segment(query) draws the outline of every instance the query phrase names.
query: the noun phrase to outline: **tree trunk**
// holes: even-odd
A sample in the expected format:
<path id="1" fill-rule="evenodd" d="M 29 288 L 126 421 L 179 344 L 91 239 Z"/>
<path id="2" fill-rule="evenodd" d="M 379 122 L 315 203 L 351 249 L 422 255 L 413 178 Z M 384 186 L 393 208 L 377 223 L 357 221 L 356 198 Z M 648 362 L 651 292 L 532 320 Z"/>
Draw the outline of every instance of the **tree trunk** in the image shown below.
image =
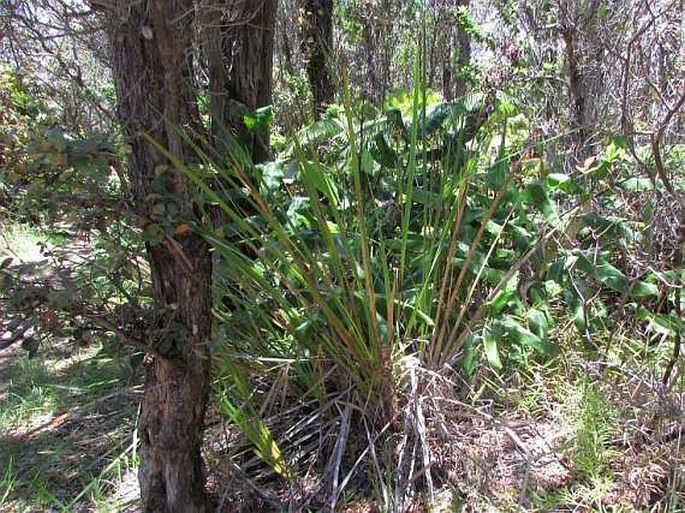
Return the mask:
<path id="1" fill-rule="evenodd" d="M 447 38 L 443 66 L 442 85 L 443 95 L 446 101 L 452 101 L 454 96 L 452 90 L 452 35 L 448 33 Z"/>
<path id="2" fill-rule="evenodd" d="M 191 192 L 182 171 L 171 167 L 167 158 L 142 135 L 149 136 L 182 162 L 192 162 L 194 154 L 184 137 L 195 138 L 201 127 L 192 74 L 192 45 L 194 5 L 192 0 L 151 0 L 135 2 L 121 0 L 109 4 L 106 19 L 121 123 L 130 146 L 129 169 L 135 208 L 145 227 L 154 227 L 162 235 L 147 244 L 158 319 L 150 329 L 150 339 L 156 351 L 167 356 L 156 357 L 149 366 L 140 422 L 141 466 L 139 473 L 143 512 L 208 512 L 201 456 L 203 422 L 210 384 L 211 290 L 212 264 L 208 247 L 201 237 L 182 227 L 194 214 Z M 169 214 L 162 220 L 153 217 L 153 208 L 161 205 Z"/>
<path id="3" fill-rule="evenodd" d="M 577 163 L 583 162 L 587 153 L 586 147 L 588 122 L 586 110 L 586 102 L 587 90 L 583 73 L 582 52 L 580 36 L 582 35 L 578 28 L 582 16 L 579 10 L 580 5 L 573 2 L 559 1 L 560 32 L 564 45 L 568 78 L 568 87 L 570 98 L 570 125 L 574 130 L 570 138 L 573 143 L 573 157 Z"/>
<path id="4" fill-rule="evenodd" d="M 365 96 L 375 103 L 381 103 L 385 92 L 383 86 L 383 81 L 380 75 L 377 56 L 377 48 L 374 30 L 371 23 L 368 19 L 364 18 L 362 31 L 363 41 L 363 50 L 366 56 L 366 68 L 365 73 L 366 77 L 365 84 L 367 90 Z"/>
<path id="5" fill-rule="evenodd" d="M 571 98 L 571 121 L 572 126 L 576 131 L 574 139 L 576 147 L 575 152 L 577 155 L 581 153 L 581 149 L 586 139 L 585 102 L 585 97 L 583 89 L 582 77 L 579 64 L 577 58 L 574 37 L 572 28 L 564 26 L 561 31 L 565 46 L 565 50 L 568 69 L 569 85 L 569 90 Z"/>
<path id="6" fill-rule="evenodd" d="M 333 7 L 333 0 L 299 0 L 299 10 L 301 49 L 314 101 L 314 116 L 317 120 L 324 111 L 324 106 L 333 102 L 334 96 L 334 88 L 331 76 L 332 53 L 333 43 L 333 27 L 332 23 Z"/>
<path id="7" fill-rule="evenodd" d="M 274 25 L 277 6 L 276 0 L 228 0 L 228 8 L 231 13 L 231 19 L 226 31 L 227 47 L 233 49 L 230 56 L 231 70 L 228 88 L 234 100 L 252 110 L 270 105 L 272 100 L 272 82 L 274 35 Z M 270 155 L 268 132 L 260 134 L 251 134 L 251 141 L 245 141 L 254 163 L 267 161 Z M 222 114 L 223 118 L 229 121 L 235 131 L 244 131 L 242 115 L 236 110 L 234 105 L 229 104 Z"/>
<path id="8" fill-rule="evenodd" d="M 468 92 L 468 82 L 467 75 L 471 57 L 471 40 L 466 28 L 462 22 L 457 25 L 457 35 L 458 49 L 456 66 L 457 72 L 454 95 L 456 97 L 460 97 L 464 95 Z M 460 0 L 456 5 L 469 7 L 469 0 Z"/>
<path id="9" fill-rule="evenodd" d="M 165 317 L 166 343 L 179 348 L 177 356 L 167 359 L 156 358 L 149 368 L 140 422 L 142 463 L 139 474 L 144 512 L 208 512 L 208 503 L 205 494 L 201 454 L 203 424 L 210 383 L 210 357 L 208 344 L 211 333 L 211 287 L 212 263 L 206 243 L 199 236 L 190 234 L 184 237 L 179 248 L 173 251 L 165 246 L 152 247 L 149 252 L 153 273 L 153 282 L 156 300 L 171 311 Z"/>
<path id="10" fill-rule="evenodd" d="M 211 116 L 211 128 L 218 163 L 229 167 L 234 164 L 227 157 L 230 151 L 229 137 L 235 138 L 246 148 L 254 163 L 265 162 L 270 157 L 268 132 L 252 133 L 244 126 L 244 114 L 271 104 L 275 13 L 278 0 L 204 0 L 203 15 L 208 17 L 205 22 L 203 45 L 207 59 L 209 83 L 209 108 Z M 233 206 L 246 217 L 256 214 L 252 202 L 238 198 Z M 247 246 L 236 240 L 242 251 L 249 255 L 251 251 Z"/>

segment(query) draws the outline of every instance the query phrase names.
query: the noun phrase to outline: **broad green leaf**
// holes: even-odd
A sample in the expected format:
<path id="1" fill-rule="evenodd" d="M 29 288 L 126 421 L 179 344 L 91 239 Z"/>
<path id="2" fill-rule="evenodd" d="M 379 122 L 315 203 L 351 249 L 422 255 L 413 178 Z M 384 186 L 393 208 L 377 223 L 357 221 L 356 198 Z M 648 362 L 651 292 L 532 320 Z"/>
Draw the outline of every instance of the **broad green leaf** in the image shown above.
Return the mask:
<path id="1" fill-rule="evenodd" d="M 324 118 L 298 131 L 292 138 L 301 146 L 307 146 L 313 144 L 319 144 L 342 132 L 343 128 L 339 121 L 333 118 Z"/>
<path id="2" fill-rule="evenodd" d="M 296 163 L 289 159 L 278 159 L 256 166 L 260 171 L 263 187 L 268 191 L 273 191 L 285 184 L 292 182 L 296 177 L 298 170 Z"/>
<path id="3" fill-rule="evenodd" d="M 509 167 L 506 162 L 500 162 L 491 168 L 488 172 L 486 176 L 486 184 L 489 189 L 494 190 L 499 190 L 503 186 Z"/>
<path id="4" fill-rule="evenodd" d="M 619 188 L 623 190 L 629 192 L 636 192 L 649 191 L 654 189 L 652 182 L 649 178 L 644 178 L 632 177 L 619 183 Z"/>
<path id="5" fill-rule="evenodd" d="M 249 114 L 245 114 L 243 118 L 244 123 L 247 129 L 258 134 L 267 134 L 274 118 L 274 115 L 271 106 L 266 106 L 257 109 Z"/>
<path id="6" fill-rule="evenodd" d="M 497 341 L 494 330 L 487 330 L 484 335 L 483 339 L 484 343 L 484 349 L 487 360 L 490 366 L 496 370 L 501 370 L 503 366 L 501 362 L 497 345 Z"/>
<path id="7" fill-rule="evenodd" d="M 533 333 L 538 336 L 542 340 L 546 340 L 549 326 L 548 325 L 548 320 L 547 316 L 544 311 L 537 309 L 533 308 L 528 311 L 526 315 L 528 323 L 528 325 Z"/>
<path id="8" fill-rule="evenodd" d="M 614 146 L 626 150 L 629 148 L 629 144 L 628 137 L 622 134 L 620 134 L 612 137 L 611 142 Z"/>
<path id="9" fill-rule="evenodd" d="M 611 164 L 619 161 L 624 158 L 627 154 L 626 150 L 620 145 L 622 141 L 615 139 L 609 143 L 606 149 L 604 157 L 604 161 Z"/>
<path id="10" fill-rule="evenodd" d="M 427 207 L 432 208 L 436 208 L 441 204 L 441 200 L 439 195 L 435 193 L 428 190 L 417 190 L 413 192 L 413 199 L 416 203 L 425 205 Z"/>
<path id="11" fill-rule="evenodd" d="M 595 268 L 595 276 L 601 283 L 618 292 L 627 292 L 629 284 L 628 280 L 620 270 L 608 263 L 603 263 Z"/>
<path id="12" fill-rule="evenodd" d="M 654 297 L 659 297 L 660 293 L 659 288 L 654 284 L 643 281 L 637 281 L 632 287 L 630 293 L 631 297 L 635 298 Z"/>
<path id="13" fill-rule="evenodd" d="M 320 192 L 324 194 L 329 201 L 331 201 L 332 205 L 337 208 L 339 201 L 339 197 L 337 187 L 329 175 L 327 169 L 320 164 L 307 161 L 302 163 L 302 170 L 305 180 L 309 180 L 314 187 Z"/>
<path id="14" fill-rule="evenodd" d="M 552 298 L 557 296 L 561 294 L 564 290 L 564 289 L 557 281 L 553 280 L 548 280 L 544 282 L 545 291 L 548 298 Z"/>
<path id="15" fill-rule="evenodd" d="M 453 104 L 444 103 L 435 106 L 429 110 L 426 116 L 425 124 L 421 133 L 422 137 L 427 137 L 431 135 L 440 128 L 448 117 L 452 112 L 454 108 Z"/>
<path id="16" fill-rule="evenodd" d="M 547 281 L 555 283 L 559 286 L 564 284 L 567 274 L 567 270 L 565 264 L 565 259 L 561 259 L 552 263 L 549 267 L 547 271 Z"/>
<path id="17" fill-rule="evenodd" d="M 493 299 L 491 303 L 491 312 L 493 316 L 495 316 L 502 312 L 503 309 L 507 306 L 513 295 L 510 291 L 504 290 L 500 290 Z"/>
<path id="18" fill-rule="evenodd" d="M 511 317 L 507 316 L 501 322 L 510 338 L 514 343 L 534 348 L 536 350 L 542 353 L 547 353 L 548 349 L 541 338 L 523 326 L 518 321 Z"/>
<path id="19" fill-rule="evenodd" d="M 574 315 L 573 320 L 574 320 L 574 324 L 579 333 L 584 333 L 588 329 L 586 311 L 583 304 L 579 303 L 576 307 L 574 311 Z"/>
<path id="20" fill-rule="evenodd" d="M 556 207 L 549 198 L 546 191 L 540 182 L 536 182 L 529 185 L 526 189 L 524 194 L 532 205 L 539 209 L 545 217 L 548 222 L 554 226 L 560 222 Z"/>
<path id="21" fill-rule="evenodd" d="M 547 184 L 550 188 L 559 190 L 569 194 L 573 194 L 582 191 L 582 189 L 575 180 L 566 174 L 560 173 L 550 173 L 547 177 Z"/>
<path id="22" fill-rule="evenodd" d="M 461 362 L 461 366 L 464 372 L 467 376 L 471 376 L 475 370 L 478 362 L 478 353 L 476 349 L 476 344 L 474 343 L 474 339 L 473 335 L 469 334 L 466 339 L 464 345 L 464 349 L 463 356 Z"/>
<path id="23" fill-rule="evenodd" d="M 398 155 L 388 142 L 385 134 L 379 132 L 374 139 L 374 144 L 371 149 L 371 153 L 374 159 L 381 165 L 387 167 L 395 167 L 398 163 Z"/>
<path id="24" fill-rule="evenodd" d="M 661 314 L 652 312 L 646 308 L 640 306 L 635 315 L 640 319 L 649 322 L 649 329 L 656 333 L 661 335 L 674 336 L 679 325 L 682 327 L 683 321 L 676 318 L 675 314 Z"/>
<path id="25" fill-rule="evenodd" d="M 501 313 L 503 310 L 515 296 L 517 292 L 519 277 L 519 273 L 516 273 L 506 284 L 504 288 L 497 293 L 493 299 L 491 305 L 491 312 L 494 317 Z"/>

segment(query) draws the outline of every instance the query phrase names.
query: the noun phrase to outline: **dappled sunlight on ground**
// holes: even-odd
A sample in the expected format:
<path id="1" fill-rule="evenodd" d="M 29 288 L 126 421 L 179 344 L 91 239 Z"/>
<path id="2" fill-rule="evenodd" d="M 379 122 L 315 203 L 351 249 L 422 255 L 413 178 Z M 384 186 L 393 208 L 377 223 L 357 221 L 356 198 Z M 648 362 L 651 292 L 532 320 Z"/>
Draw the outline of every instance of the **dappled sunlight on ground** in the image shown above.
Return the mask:
<path id="1" fill-rule="evenodd" d="M 63 343 L 52 350 L 48 349 L 28 363 L 26 353 L 19 348 L 12 348 L 1 353 L 3 360 L 0 372 L 3 400 L 0 416 L 2 427 L 0 438 L 0 459 L 3 467 L 9 469 L 12 482 L 6 501 L 2 505 L 2 511 L 38 511 L 40 507 L 71 511 L 101 511 L 106 504 L 124 504 L 138 498 L 129 475 L 135 473 L 136 461 L 133 436 L 141 390 L 139 385 L 126 385 L 125 376 L 112 357 L 101 353 L 102 349 L 97 346 L 66 359 L 61 353 Z"/>

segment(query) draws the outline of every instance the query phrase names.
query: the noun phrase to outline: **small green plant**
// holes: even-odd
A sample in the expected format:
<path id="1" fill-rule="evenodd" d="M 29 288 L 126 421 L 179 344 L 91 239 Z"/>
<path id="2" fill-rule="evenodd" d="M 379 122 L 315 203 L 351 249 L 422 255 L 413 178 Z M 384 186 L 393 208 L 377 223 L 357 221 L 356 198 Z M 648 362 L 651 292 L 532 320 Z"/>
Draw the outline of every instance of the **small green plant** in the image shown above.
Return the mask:
<path id="1" fill-rule="evenodd" d="M 571 419 L 576 419 L 572 422 L 575 432 L 571 447 L 571 458 L 578 473 L 584 478 L 591 481 L 601 477 L 607 472 L 609 463 L 615 455 L 615 451 L 610 446 L 610 442 L 615 432 L 612 422 L 614 415 L 613 409 L 603 394 L 589 382 L 583 380 L 569 398 Z"/>
<path id="2" fill-rule="evenodd" d="M 34 415 L 49 414 L 55 410 L 56 396 L 55 391 L 49 385 L 49 373 L 40 359 L 30 359 L 23 358 L 19 364 L 4 372 L 2 377 L 6 379 L 6 395 L 0 407 L 0 424 L 5 429 L 11 429 Z"/>
<path id="3" fill-rule="evenodd" d="M 604 513 L 626 513 L 636 511 L 628 506 L 620 504 L 607 505 L 605 502 L 605 496 L 614 484 L 610 478 L 603 476 L 596 476 L 586 482 L 573 484 L 547 494 L 535 502 L 544 511 L 565 511 L 569 509 L 581 511 L 594 511 Z"/>
<path id="4" fill-rule="evenodd" d="M 16 483 L 17 477 L 13 465 L 13 457 L 10 455 L 5 462 L 5 470 L 0 481 L 0 507 L 4 506 L 10 494 Z"/>

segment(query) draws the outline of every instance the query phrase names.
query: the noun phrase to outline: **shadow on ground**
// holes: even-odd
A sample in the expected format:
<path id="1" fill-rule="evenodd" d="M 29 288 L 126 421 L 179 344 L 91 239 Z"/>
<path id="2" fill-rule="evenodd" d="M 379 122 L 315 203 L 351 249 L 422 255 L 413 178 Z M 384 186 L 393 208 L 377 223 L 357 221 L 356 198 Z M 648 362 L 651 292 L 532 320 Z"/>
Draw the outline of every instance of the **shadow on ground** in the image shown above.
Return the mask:
<path id="1" fill-rule="evenodd" d="M 29 360 L 24 351 L 15 345 L 0 353 L 0 463 L 0 468 L 6 469 L 0 485 L 0 511 L 79 511 L 126 510 L 125 503 L 137 500 L 135 472 L 137 461 L 135 449 L 135 429 L 137 410 L 141 392 L 139 372 L 122 364 L 127 359 L 97 347 L 82 348 L 77 352 L 62 341 L 42 355 Z"/>

